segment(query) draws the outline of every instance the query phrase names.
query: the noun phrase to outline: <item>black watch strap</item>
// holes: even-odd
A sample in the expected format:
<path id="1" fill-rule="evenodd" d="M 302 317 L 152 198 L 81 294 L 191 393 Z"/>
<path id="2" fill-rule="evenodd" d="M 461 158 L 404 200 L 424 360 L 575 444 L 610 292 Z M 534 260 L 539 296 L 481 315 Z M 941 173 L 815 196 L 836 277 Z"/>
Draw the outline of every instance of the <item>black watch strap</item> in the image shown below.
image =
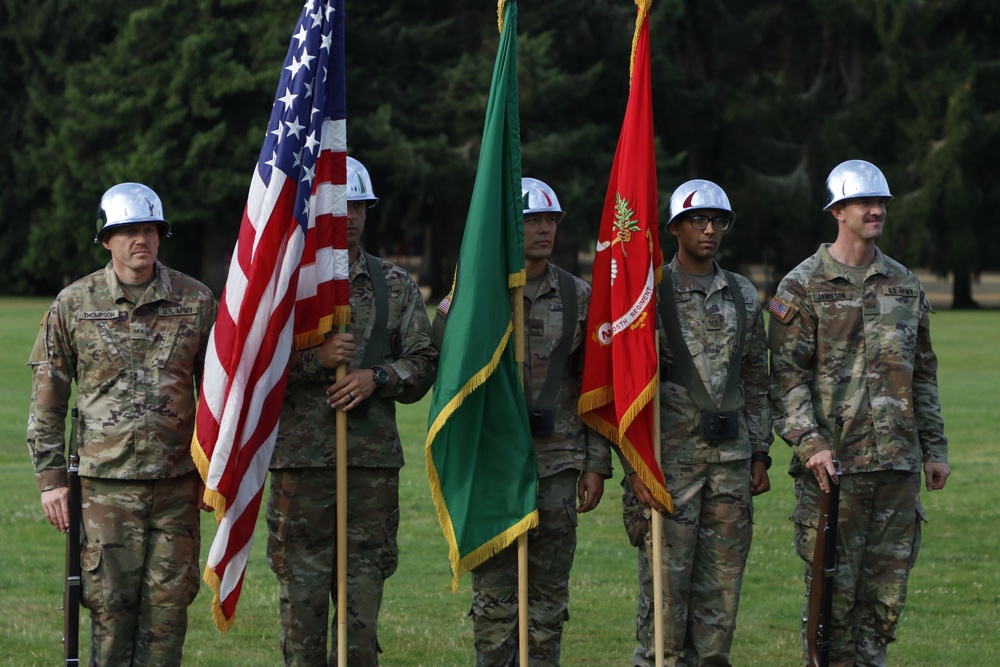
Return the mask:
<path id="1" fill-rule="evenodd" d="M 765 465 L 765 469 L 769 470 L 772 464 L 772 458 L 766 453 L 759 452 L 752 454 L 751 458 L 752 462 L 763 462 Z"/>
<path id="2" fill-rule="evenodd" d="M 382 366 L 372 366 L 373 376 L 376 387 L 376 390 L 380 390 L 385 387 L 389 379 L 388 373 Z"/>

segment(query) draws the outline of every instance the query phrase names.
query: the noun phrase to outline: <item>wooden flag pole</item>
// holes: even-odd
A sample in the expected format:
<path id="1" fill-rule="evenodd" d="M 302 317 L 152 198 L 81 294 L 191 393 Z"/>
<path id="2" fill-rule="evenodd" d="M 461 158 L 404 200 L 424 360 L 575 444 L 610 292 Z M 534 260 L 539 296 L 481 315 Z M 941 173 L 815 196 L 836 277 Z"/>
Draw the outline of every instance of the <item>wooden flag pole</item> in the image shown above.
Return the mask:
<path id="1" fill-rule="evenodd" d="M 528 622 L 529 616 L 528 599 L 528 554 L 527 533 L 522 533 L 517 540 L 518 584 L 518 615 L 519 659 L 520 667 L 528 667 Z M 513 289 L 513 334 L 516 366 L 521 377 L 523 388 L 524 342 L 524 286 L 518 286 Z"/>
<path id="2" fill-rule="evenodd" d="M 346 490 L 347 484 L 347 413 L 342 409 L 337 409 L 336 414 L 336 512 L 337 530 L 336 534 L 337 552 L 337 645 L 338 667 L 347 667 L 347 494 Z M 346 376 L 347 364 L 342 364 L 337 367 L 336 380 L 340 381 Z M 341 332 L 347 328 L 340 326 Z"/>
<path id="3" fill-rule="evenodd" d="M 664 663 L 663 628 L 663 595 L 662 540 L 662 513 L 654 509 L 651 513 L 651 536 L 653 556 L 654 620 L 654 650 L 656 667 L 663 667 Z M 657 361 L 657 378 L 656 389 L 653 399 L 653 429 L 654 457 L 657 467 L 661 469 L 660 412 L 659 349 L 658 343 L 659 331 L 657 327 L 654 337 L 654 343 Z"/>

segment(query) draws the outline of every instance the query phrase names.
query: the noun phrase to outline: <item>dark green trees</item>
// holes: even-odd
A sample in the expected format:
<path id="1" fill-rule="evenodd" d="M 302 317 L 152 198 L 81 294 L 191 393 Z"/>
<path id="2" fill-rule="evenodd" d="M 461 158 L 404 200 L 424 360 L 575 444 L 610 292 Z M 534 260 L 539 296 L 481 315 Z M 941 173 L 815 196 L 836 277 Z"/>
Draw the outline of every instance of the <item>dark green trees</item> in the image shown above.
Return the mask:
<path id="1" fill-rule="evenodd" d="M 655 0 L 652 11 L 653 72 L 662 210 L 673 187 L 694 176 L 716 180 L 729 192 L 739 219 L 723 249 L 727 265 L 769 265 L 772 282 L 835 233 L 832 217 L 821 212 L 825 175 L 840 161 L 858 156 L 881 166 L 896 196 L 882 247 L 903 262 L 955 275 L 955 305 L 971 306 L 974 277 L 996 267 L 1000 235 L 992 221 L 1000 196 L 994 160 L 1000 120 L 1000 74 L 995 5 L 987 0 L 808 0 L 792 3 L 775 0 Z M 0 133 L 0 275 L 7 292 L 48 293 L 100 265 L 106 256 L 91 244 L 94 212 L 102 190 L 121 180 L 143 180 L 159 192 L 176 236 L 162 246 L 163 259 L 221 289 L 287 44 L 301 3 L 258 0 L 41 0 L 29 3 L 0 0 L 0 103 L 5 121 Z M 383 203 L 371 214 L 365 242 L 374 252 L 422 255 L 421 281 L 437 296 L 447 290 L 468 208 L 497 38 L 495 2 L 347 1 L 348 139 L 350 152 L 368 165 Z M 627 96 L 629 51 L 636 12 L 633 0 L 521 0 L 519 8 L 519 67 L 523 171 L 554 186 L 568 214 L 560 233 L 557 261 L 568 266 L 594 241 Z"/>

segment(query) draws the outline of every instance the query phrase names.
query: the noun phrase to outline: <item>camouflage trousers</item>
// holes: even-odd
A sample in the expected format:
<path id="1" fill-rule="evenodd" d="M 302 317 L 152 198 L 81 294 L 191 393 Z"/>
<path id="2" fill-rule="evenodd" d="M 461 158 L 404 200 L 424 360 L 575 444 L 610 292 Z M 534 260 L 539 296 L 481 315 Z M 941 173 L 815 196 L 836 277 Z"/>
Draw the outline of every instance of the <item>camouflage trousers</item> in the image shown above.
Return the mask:
<path id="1" fill-rule="evenodd" d="M 888 644 L 895 640 L 895 630 L 905 603 L 909 573 L 915 562 L 921 541 L 921 521 L 925 519 L 919 500 L 920 473 L 882 471 L 841 476 L 837 550 L 837 569 L 835 573 L 831 631 L 831 660 L 842 664 L 873 667 L 885 665 Z M 797 477 L 794 482 L 797 504 L 791 518 L 795 525 L 795 549 L 805 564 L 805 580 L 808 593 L 819 515 L 819 504 L 822 492 L 813 476 L 806 474 Z M 809 601 L 805 598 L 802 617 L 807 617 Z M 803 626 L 803 654 L 807 655 Z"/>
<path id="2" fill-rule="evenodd" d="M 576 510 L 578 470 L 567 470 L 538 480 L 538 498 L 539 526 L 528 533 L 528 593 L 529 615 L 528 664 L 534 667 L 558 666 L 560 661 L 561 638 L 564 621 L 568 619 L 569 577 L 575 555 L 577 518 Z M 506 667 L 519 665 L 517 546 L 512 545 L 472 570 L 473 598 L 471 612 L 473 619 L 477 667 Z"/>
<path id="3" fill-rule="evenodd" d="M 199 591 L 200 518 L 197 503 L 199 480 L 196 471 L 180 477 L 160 480 L 115 480 L 81 477 L 82 499 L 83 543 L 81 554 L 83 602 L 91 614 L 91 646 L 90 665 L 171 666 L 180 665 L 188 621 L 187 609 Z"/>
<path id="4" fill-rule="evenodd" d="M 674 512 L 662 516 L 664 665 L 673 666 L 730 665 L 729 657 L 734 635 L 742 578 L 752 539 L 752 503 L 750 491 L 750 460 L 704 464 L 665 464 L 664 469 L 665 480 L 674 500 Z M 623 482 L 623 520 L 632 544 L 637 547 L 639 588 L 636 637 L 639 643 L 632 656 L 632 666 L 655 665 L 653 559 L 649 510 L 639 505 L 626 478 Z"/>
<path id="5" fill-rule="evenodd" d="M 268 527 L 268 561 L 280 584 L 281 649 L 286 666 L 305 667 L 337 664 L 336 615 L 332 622 L 332 643 L 328 654 L 327 645 L 331 600 L 335 606 L 337 595 L 336 505 L 336 471 L 334 467 L 272 470 L 270 496 L 266 512 Z M 399 522 L 399 469 L 349 467 L 347 474 L 347 663 L 353 667 L 378 666 L 380 650 L 377 638 L 378 620 L 385 580 L 396 571 L 398 560 L 397 534 Z"/>

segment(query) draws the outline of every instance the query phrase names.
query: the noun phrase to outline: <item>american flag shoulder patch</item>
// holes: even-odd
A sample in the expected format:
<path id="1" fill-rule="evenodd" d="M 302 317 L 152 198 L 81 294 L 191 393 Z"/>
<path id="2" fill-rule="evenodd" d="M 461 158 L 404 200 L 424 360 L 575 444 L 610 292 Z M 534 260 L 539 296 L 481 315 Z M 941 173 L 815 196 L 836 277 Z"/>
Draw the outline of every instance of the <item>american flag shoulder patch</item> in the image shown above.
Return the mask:
<path id="1" fill-rule="evenodd" d="M 769 305 L 768 310 L 773 316 L 777 317 L 780 321 L 785 322 L 789 319 L 794 310 L 790 303 L 775 295 L 772 299 Z"/>
<path id="2" fill-rule="evenodd" d="M 449 294 L 440 301 L 436 309 L 441 315 L 447 316 L 451 303 L 451 294 Z"/>

